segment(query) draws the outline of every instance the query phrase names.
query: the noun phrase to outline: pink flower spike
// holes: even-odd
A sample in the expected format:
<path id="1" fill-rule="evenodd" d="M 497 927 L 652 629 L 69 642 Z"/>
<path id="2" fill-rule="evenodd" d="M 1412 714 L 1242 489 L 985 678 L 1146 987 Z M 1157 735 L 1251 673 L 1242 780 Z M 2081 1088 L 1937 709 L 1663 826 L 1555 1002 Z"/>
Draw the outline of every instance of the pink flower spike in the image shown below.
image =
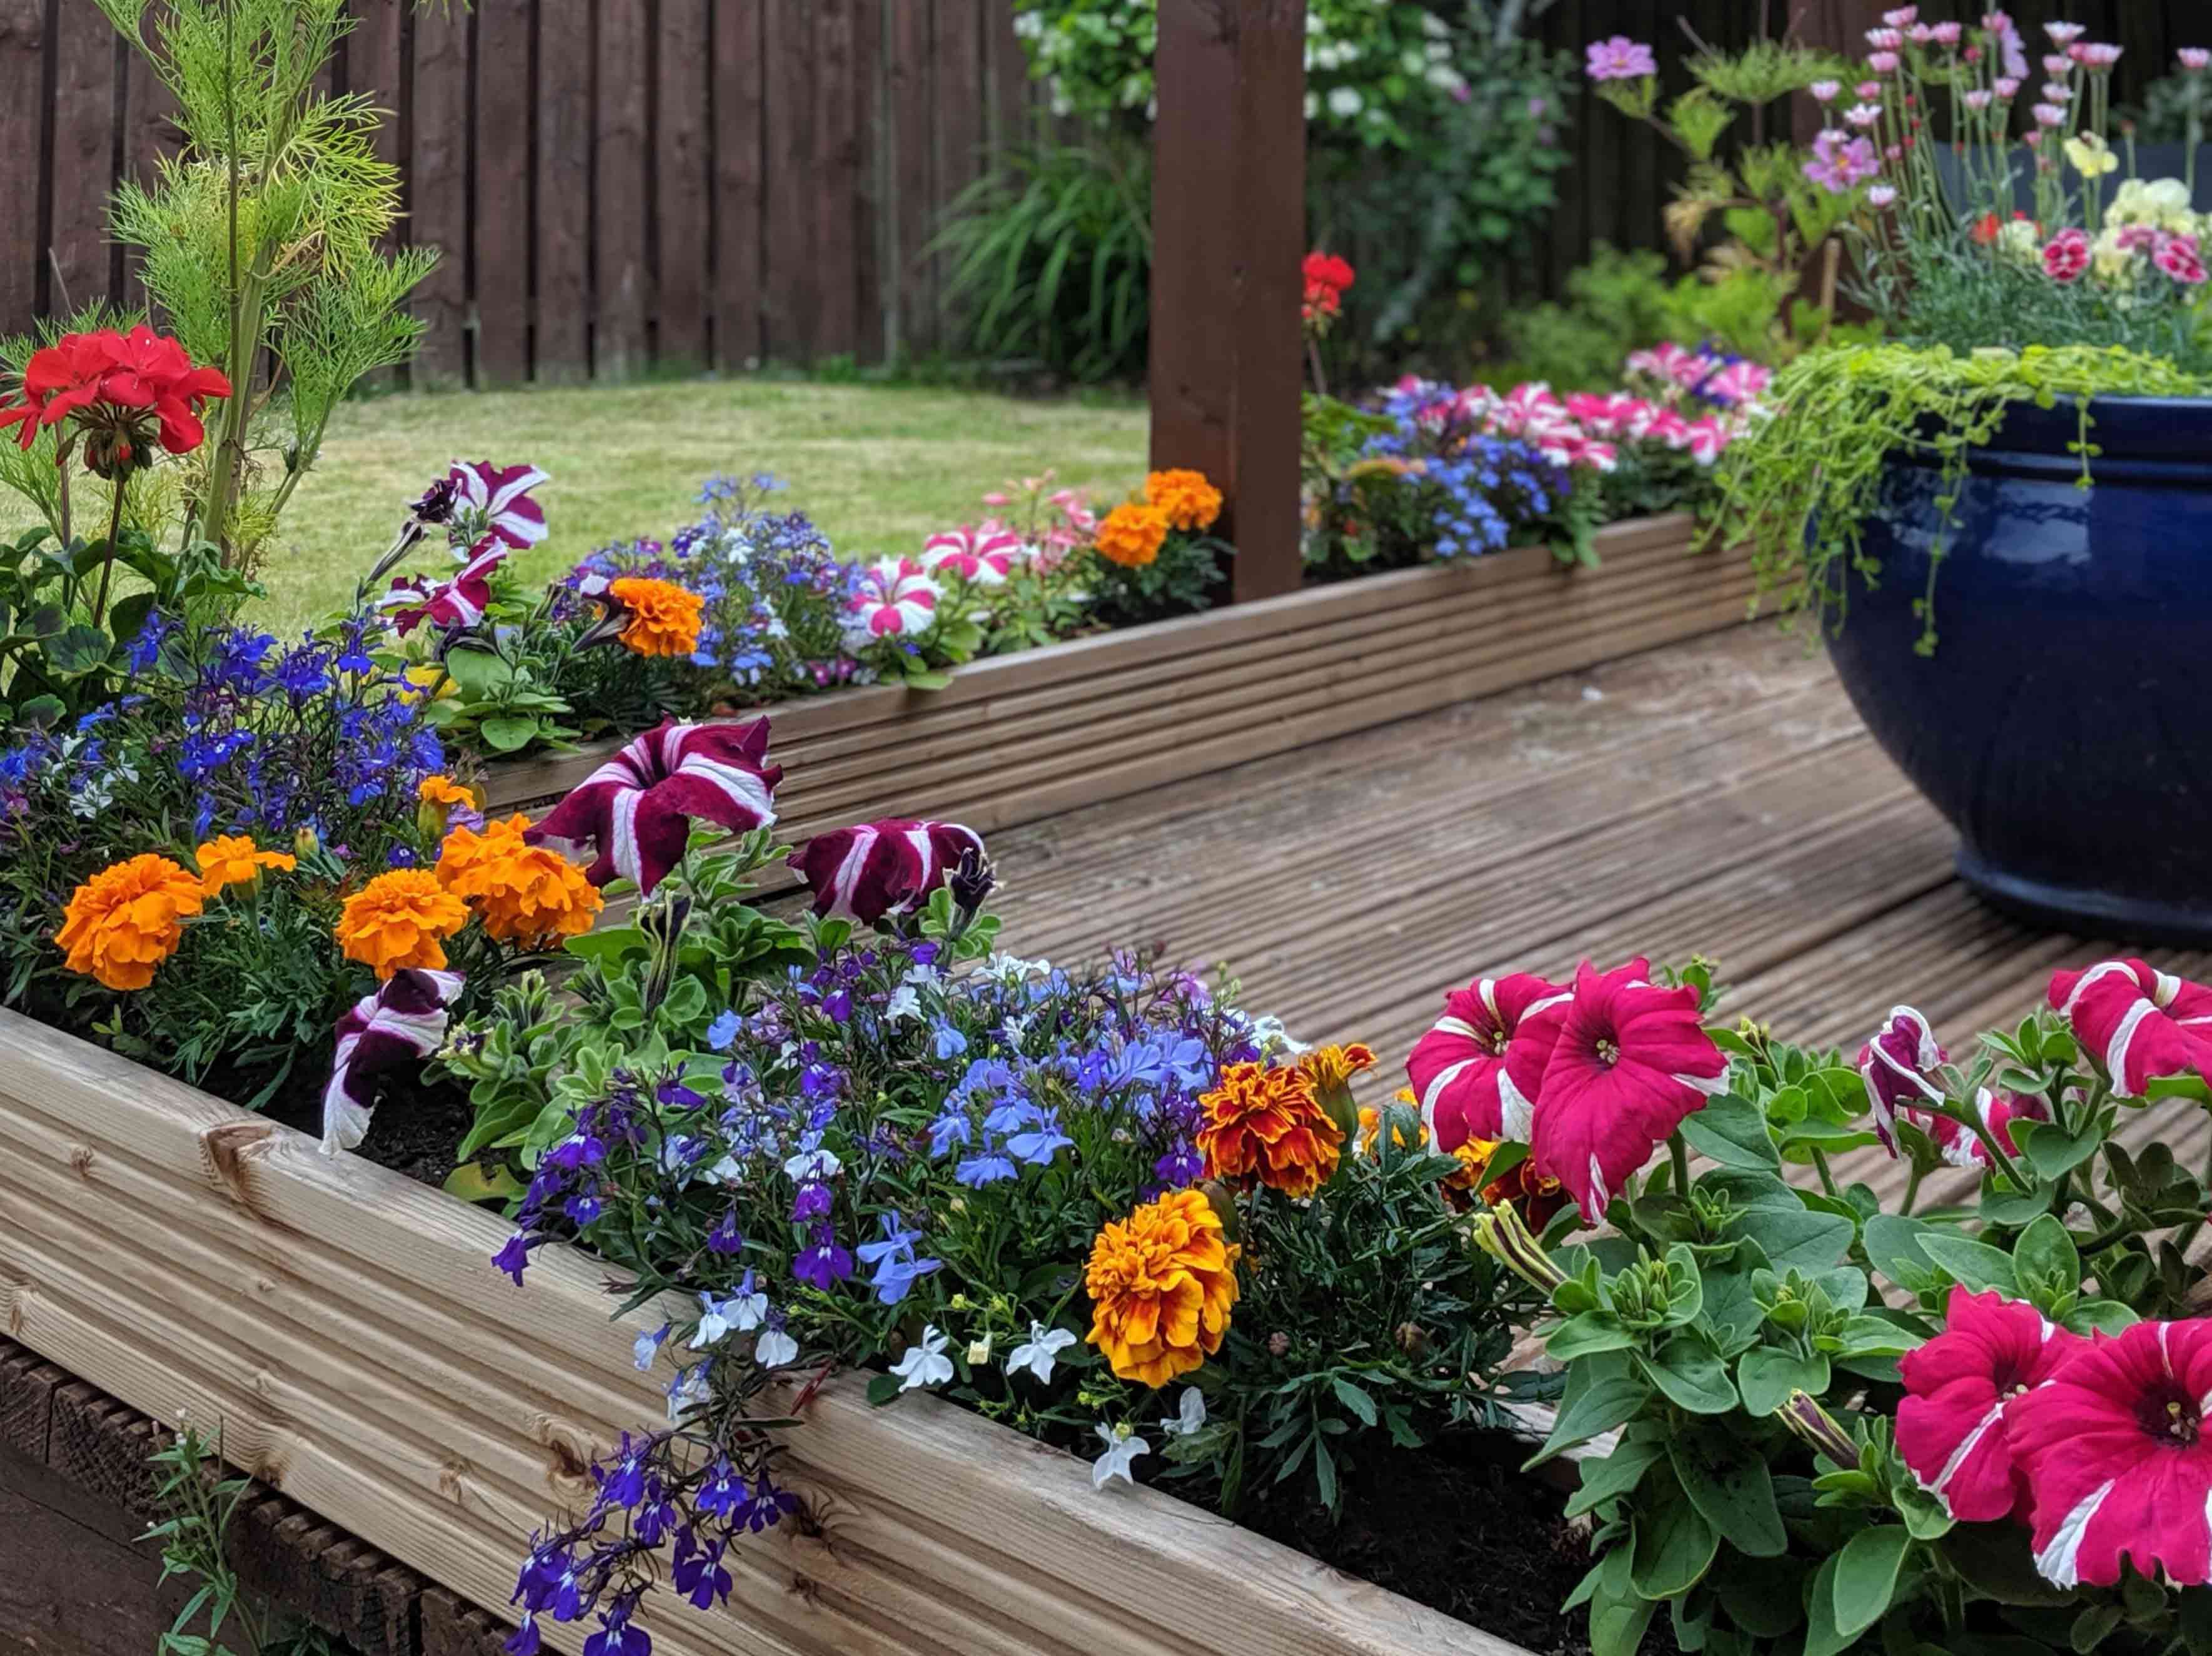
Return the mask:
<path id="1" fill-rule="evenodd" d="M 2005 77 L 1996 80 L 1993 83 L 1993 89 L 1999 100 L 2009 101 L 2018 94 L 2021 88 L 2021 82 L 2019 78 Z"/>
<path id="2" fill-rule="evenodd" d="M 2067 111 L 2063 107 L 2047 103 L 2038 103 L 2032 107 L 2033 117 L 2039 125 L 2047 129 L 2055 129 L 2063 124 L 2067 118 Z"/>
<path id="3" fill-rule="evenodd" d="M 774 794 L 783 772 L 768 761 L 769 720 L 760 718 L 742 725 L 677 723 L 672 719 L 634 739 L 578 786 L 526 836 L 532 844 L 545 843 L 580 860 L 587 846 L 597 854 L 586 872 L 593 885 L 605 885 L 617 877 L 629 879 L 648 895 L 684 855 L 694 817 L 738 834 L 774 825 Z"/>
<path id="4" fill-rule="evenodd" d="M 1601 974 L 1586 960 L 1578 969 L 1571 1005 L 1544 1071 L 1534 1112 L 1533 1156 L 1537 1173 L 1557 1179 L 1577 1204 L 1586 1224 L 1601 1223 L 1613 1199 L 1687 1116 L 1724 1087 L 1728 1061 L 1700 1025 L 1697 991 L 1686 985 L 1666 989 L 1648 981 L 1649 961 L 1640 958 Z"/>
<path id="5" fill-rule="evenodd" d="M 1937 44 L 1948 46 L 1956 46 L 1963 37 L 1963 27 L 1956 21 L 1948 21 L 1933 25 L 1930 29 L 1930 37 Z"/>
<path id="6" fill-rule="evenodd" d="M 2070 56 L 2094 74 L 2101 74 L 2112 70 L 2124 53 L 2124 48 L 2117 44 L 2084 43 L 2070 48 Z"/>
<path id="7" fill-rule="evenodd" d="M 2012 1454 L 2025 1469 L 2033 1502 L 2031 1544 L 2038 1572 L 2059 1587 L 2115 1585 L 2126 1562 L 2147 1578 L 2187 1588 L 2212 1582 L 2212 1438 L 2204 1434 L 2204 1403 L 2212 1394 L 2212 1319 L 2140 1323 L 2066 1358 L 2047 1380 L 2006 1407 L 2004 1423 Z"/>
<path id="8" fill-rule="evenodd" d="M 920 906 L 971 855 L 980 864 L 984 856 L 983 840 L 975 830 L 957 823 L 889 819 L 816 835 L 788 859 L 788 866 L 804 880 L 814 895 L 813 911 L 819 916 L 847 918 L 865 927 Z"/>
<path id="9" fill-rule="evenodd" d="M 1867 30 L 1864 37 L 1869 45 L 1878 52 L 1893 52 L 1899 51 L 1905 43 L 1902 30 L 1895 27 L 1880 27 Z"/>
<path id="10" fill-rule="evenodd" d="M 2048 1004 L 2065 1019 L 2086 1055 L 2100 1067 L 2123 1096 L 2142 1097 L 2152 1079 L 2194 1073 L 2212 1082 L 2212 989 L 2157 971 L 2138 958 L 2102 961 L 2081 972 L 2055 973 L 2048 992 Z"/>
<path id="11" fill-rule="evenodd" d="M 1532 974 L 1515 974 L 1501 979 L 1482 979 L 1447 996 L 1443 1016 L 1415 1045 L 1407 1062 L 1407 1075 L 1423 1121 L 1437 1149 L 1448 1154 L 1471 1138 L 1530 1142 L 1539 1084 L 1565 1017 L 1571 991 Z"/>
<path id="12" fill-rule="evenodd" d="M 2033 1503 L 2027 1477 L 2016 1460 L 2006 1428 L 2015 1399 L 2047 1380 L 2067 1359 L 2088 1348 L 2087 1341 L 2051 1325 L 2031 1305 L 1990 1292 L 1976 1295 L 1954 1285 L 1946 1307 L 1944 1331 L 1899 1360 L 1906 1394 L 1896 1410 L 1896 1441 L 1899 1453 L 1922 1487 L 1936 1496 L 1951 1516 L 1963 1522 L 2026 1521 Z"/>

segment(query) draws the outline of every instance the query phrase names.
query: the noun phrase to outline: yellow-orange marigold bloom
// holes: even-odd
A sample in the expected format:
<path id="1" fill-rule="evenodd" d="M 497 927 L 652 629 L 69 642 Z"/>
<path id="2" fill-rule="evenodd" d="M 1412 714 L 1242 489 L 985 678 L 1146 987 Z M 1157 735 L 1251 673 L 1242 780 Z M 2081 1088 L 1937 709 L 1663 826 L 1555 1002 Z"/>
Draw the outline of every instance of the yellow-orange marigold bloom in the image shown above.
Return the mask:
<path id="1" fill-rule="evenodd" d="M 603 906 L 604 897 L 588 881 L 582 868 L 548 846 L 529 845 L 524 837 L 529 819 L 519 813 L 504 821 L 489 822 L 480 832 L 464 827 L 455 828 L 444 841 L 436 867 L 437 877 L 447 891 L 466 901 L 492 937 L 532 949 L 545 948 L 557 939 L 589 931 Z"/>
<path id="2" fill-rule="evenodd" d="M 1156 561 L 1170 528 L 1167 514 L 1156 506 L 1130 502 L 1115 507 L 1099 525 L 1095 543 L 1097 552 L 1109 561 L 1129 568 L 1147 566 Z"/>
<path id="3" fill-rule="evenodd" d="M 638 655 L 651 657 L 688 657 L 696 649 L 702 626 L 704 598 L 675 584 L 642 577 L 623 577 L 612 581 L 608 588 L 609 597 L 626 612 L 626 622 L 619 637 L 623 645 Z"/>
<path id="4" fill-rule="evenodd" d="M 195 855 L 204 891 L 211 895 L 229 886 L 257 883 L 264 868 L 289 870 L 296 868 L 297 859 L 293 854 L 260 849 L 249 836 L 221 834 L 197 846 Z"/>
<path id="5" fill-rule="evenodd" d="M 472 790 L 442 773 L 434 773 L 421 778 L 416 789 L 418 801 L 422 804 L 475 810 L 478 803 Z"/>
<path id="6" fill-rule="evenodd" d="M 1219 1216 L 1201 1192 L 1187 1190 L 1167 1193 L 1099 1231 L 1089 1258 L 1085 1284 L 1095 1307 L 1089 1341 L 1103 1351 L 1117 1376 L 1157 1388 L 1198 1368 L 1220 1348 L 1239 1291 L 1234 1268 L 1240 1249 L 1226 1240 Z"/>
<path id="7" fill-rule="evenodd" d="M 1222 492 L 1212 485 L 1202 472 L 1184 468 L 1151 472 L 1145 485 L 1146 501 L 1162 511 L 1172 528 L 1188 531 L 1202 531 L 1211 527 L 1219 517 L 1223 504 Z"/>
<path id="8" fill-rule="evenodd" d="M 54 937 L 66 953 L 69 969 L 92 977 L 110 989 L 137 990 L 149 986 L 155 968 L 175 951 L 182 938 L 182 919 L 202 912 L 206 893 L 200 879 L 172 858 L 148 852 L 105 868 L 77 888 L 65 907 L 64 924 Z"/>
<path id="9" fill-rule="evenodd" d="M 1206 1120 L 1195 1137 L 1209 1175 L 1248 1189 L 1256 1182 L 1295 1196 L 1310 1196 L 1335 1174 L 1346 1136 L 1316 1098 L 1310 1077 L 1297 1067 L 1271 1068 L 1255 1063 L 1239 1063 L 1224 1071 L 1219 1086 L 1200 1100 Z"/>
<path id="10" fill-rule="evenodd" d="M 388 979 L 403 968 L 442 968 L 448 963 L 441 943 L 465 925 L 470 913 L 465 901 L 444 889 L 436 874 L 427 869 L 396 869 L 380 875 L 345 901 L 335 931 L 344 957 L 372 966 L 380 979 Z"/>

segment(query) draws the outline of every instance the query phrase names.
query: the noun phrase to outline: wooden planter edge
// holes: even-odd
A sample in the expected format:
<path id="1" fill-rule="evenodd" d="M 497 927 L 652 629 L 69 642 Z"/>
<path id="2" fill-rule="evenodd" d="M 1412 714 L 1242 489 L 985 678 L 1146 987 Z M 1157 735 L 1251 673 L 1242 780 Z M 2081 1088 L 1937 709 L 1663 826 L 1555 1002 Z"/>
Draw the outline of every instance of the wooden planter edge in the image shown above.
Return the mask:
<path id="1" fill-rule="evenodd" d="M 325 1160 L 311 1139 L 13 1013 L 0 1013 L 0 1333 L 160 1421 L 220 1422 L 237 1466 L 474 1604 L 504 1605 L 530 1530 L 555 1509 L 588 1501 L 590 1458 L 662 1412 L 661 1390 L 630 1361 L 639 1318 L 616 1324 L 594 1263 L 570 1249 L 544 1249 L 519 1291 L 489 1265 L 507 1230 L 494 1216 L 356 1157 Z M 1512 1656 L 1517 1648 L 1151 1489 L 1093 1490 L 1083 1463 L 930 1397 L 873 1410 L 848 1375 L 824 1386 L 789 1447 L 787 1473 L 819 1521 L 773 1531 L 729 1561 L 738 1581 L 728 1611 L 700 1616 L 661 1593 L 647 1623 L 665 1656 L 1157 1656 L 1249 1651 L 1257 1629 L 1282 1656 Z M 588 1628 L 548 1628 L 550 1642 L 573 1653 Z"/>

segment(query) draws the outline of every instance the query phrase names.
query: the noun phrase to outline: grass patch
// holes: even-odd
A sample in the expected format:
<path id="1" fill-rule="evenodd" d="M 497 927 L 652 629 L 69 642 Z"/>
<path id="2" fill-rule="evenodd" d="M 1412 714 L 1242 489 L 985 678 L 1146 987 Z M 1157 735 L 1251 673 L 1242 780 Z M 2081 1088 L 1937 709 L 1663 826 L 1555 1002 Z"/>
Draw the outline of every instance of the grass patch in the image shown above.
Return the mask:
<path id="1" fill-rule="evenodd" d="M 697 485 L 714 472 L 773 472 L 791 485 L 781 500 L 815 518 L 842 555 L 915 551 L 927 533 L 982 515 L 979 496 L 1010 477 L 1054 467 L 1060 482 L 1113 499 L 1141 483 L 1146 452 L 1147 412 L 1129 398 L 1036 401 L 963 390 L 815 383 L 749 378 L 386 397 L 351 403 L 336 415 L 316 470 L 296 491 L 262 575 L 270 594 L 261 612 L 264 626 L 304 624 L 345 604 L 362 570 L 385 549 L 410 501 L 455 458 L 539 464 L 552 480 L 541 492 L 552 533 L 517 562 L 526 577 L 550 579 L 588 551 L 612 540 L 665 536 L 693 518 Z M 0 504 L 0 521 L 30 520 L 13 500 Z"/>

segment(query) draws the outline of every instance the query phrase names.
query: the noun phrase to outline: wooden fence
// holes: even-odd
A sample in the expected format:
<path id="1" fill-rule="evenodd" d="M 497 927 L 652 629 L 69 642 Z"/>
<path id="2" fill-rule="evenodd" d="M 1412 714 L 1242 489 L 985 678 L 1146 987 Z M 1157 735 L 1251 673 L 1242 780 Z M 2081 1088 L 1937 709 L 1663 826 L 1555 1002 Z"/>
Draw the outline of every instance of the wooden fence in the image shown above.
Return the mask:
<path id="1" fill-rule="evenodd" d="M 642 369 L 927 351 L 943 337 L 947 261 L 927 252 L 942 208 L 1042 115 L 1013 26 L 1013 0 L 489 0 L 417 14 L 402 0 L 350 0 L 359 23 L 333 67 L 334 89 L 369 93 L 389 113 L 379 141 L 405 175 L 406 237 L 447 255 L 421 293 L 430 334 L 414 372 L 417 382 L 495 385 Z M 105 237 L 106 196 L 118 178 L 145 178 L 173 137 L 167 94 L 90 0 L 0 0 L 0 331 L 106 294 L 138 300 L 129 257 Z"/>

